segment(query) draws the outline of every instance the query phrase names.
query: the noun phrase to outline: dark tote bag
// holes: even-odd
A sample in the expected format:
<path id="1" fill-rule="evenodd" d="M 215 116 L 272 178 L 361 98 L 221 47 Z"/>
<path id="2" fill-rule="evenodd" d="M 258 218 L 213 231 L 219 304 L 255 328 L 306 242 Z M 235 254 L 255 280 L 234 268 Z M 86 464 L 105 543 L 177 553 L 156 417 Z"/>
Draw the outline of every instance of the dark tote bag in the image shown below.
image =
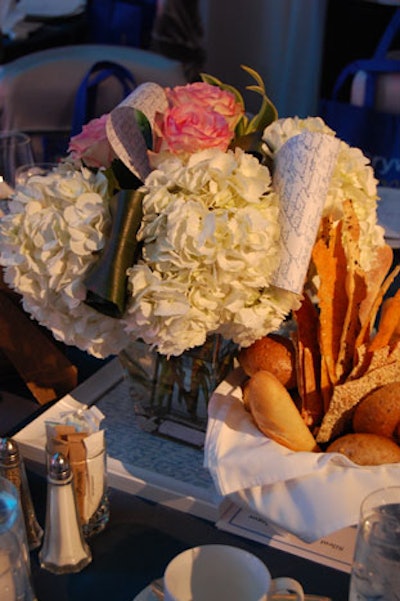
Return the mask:
<path id="1" fill-rule="evenodd" d="M 322 100 L 320 106 L 320 115 L 329 126 L 334 130 L 340 138 L 352 146 L 359 147 L 370 160 L 380 184 L 384 186 L 400 188 L 400 93 L 398 98 L 399 108 L 399 114 L 386 113 L 375 109 L 376 80 L 381 74 L 400 74 L 400 60 L 391 59 L 387 57 L 389 49 L 396 35 L 400 30 L 400 9 L 397 9 L 384 33 L 372 58 L 355 61 L 346 66 L 340 74 L 335 84 L 331 98 Z M 339 99 L 346 83 L 359 72 L 364 72 L 366 80 L 363 106 L 357 106 Z"/>
<path id="2" fill-rule="evenodd" d="M 82 131 L 82 127 L 92 119 L 96 117 L 96 104 L 99 85 L 104 81 L 110 78 L 116 79 L 121 84 L 121 101 L 131 93 L 136 86 L 136 82 L 134 77 L 130 71 L 121 64 L 109 61 L 99 61 L 90 68 L 84 77 L 76 93 L 73 117 L 71 131 L 71 136 L 77 135 Z"/>
<path id="3" fill-rule="evenodd" d="M 120 100 L 123 100 L 136 86 L 136 82 L 132 73 L 121 64 L 110 61 L 101 61 L 93 64 L 84 76 L 79 86 L 75 96 L 74 106 L 71 127 L 71 133 L 67 134 L 61 133 L 50 133 L 42 135 L 42 144 L 43 160 L 47 162 L 56 162 L 65 156 L 69 145 L 70 137 L 80 133 L 84 125 L 97 116 L 96 111 L 96 104 L 99 90 L 98 89 L 99 85 L 108 78 L 113 78 L 119 82 L 121 90 L 120 93 Z"/>

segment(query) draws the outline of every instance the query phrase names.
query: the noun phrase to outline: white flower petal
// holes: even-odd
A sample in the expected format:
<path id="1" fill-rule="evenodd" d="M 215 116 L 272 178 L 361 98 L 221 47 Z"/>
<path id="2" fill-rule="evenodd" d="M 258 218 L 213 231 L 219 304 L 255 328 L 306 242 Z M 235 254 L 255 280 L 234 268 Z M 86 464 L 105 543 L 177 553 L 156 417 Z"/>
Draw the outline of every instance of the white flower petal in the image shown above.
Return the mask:
<path id="1" fill-rule="evenodd" d="M 84 303 L 86 293 L 82 281 L 96 259 L 93 253 L 104 245 L 104 234 L 109 226 L 109 198 L 107 194 L 107 180 L 101 172 L 94 174 L 88 170 L 72 171 L 61 166 L 47 177 L 35 177 L 22 187 L 17 189 L 8 215 L 0 221 L 0 263 L 5 266 L 4 281 L 23 296 L 23 308 L 54 333 L 55 337 L 69 344 L 75 345 L 97 356 L 106 356 L 117 352 L 127 345 L 129 339 L 123 328 L 122 322 L 99 314 Z"/>

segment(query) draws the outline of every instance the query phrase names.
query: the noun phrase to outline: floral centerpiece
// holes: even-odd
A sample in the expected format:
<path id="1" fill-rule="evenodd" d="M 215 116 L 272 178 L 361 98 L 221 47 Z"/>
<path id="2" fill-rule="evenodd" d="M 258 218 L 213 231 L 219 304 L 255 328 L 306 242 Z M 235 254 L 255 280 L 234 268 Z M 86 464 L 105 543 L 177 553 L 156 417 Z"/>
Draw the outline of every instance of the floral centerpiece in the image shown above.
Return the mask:
<path id="1" fill-rule="evenodd" d="M 160 356 L 173 357 L 202 346 L 214 334 L 243 348 L 277 328 L 300 303 L 303 283 L 309 275 L 311 250 L 319 231 L 321 217 L 329 215 L 338 222 L 343 216 L 343 200 L 351 199 L 360 223 L 360 260 L 367 267 L 376 248 L 384 244 L 383 231 L 376 222 L 377 191 L 372 169 L 361 152 L 336 139 L 334 132 L 319 118 L 279 119 L 257 72 L 245 66 L 245 70 L 256 82 L 248 88 L 261 96 L 260 112 L 252 118 L 246 114 L 244 102 L 238 90 L 206 74 L 200 82 L 168 90 L 150 83 L 139 87 L 114 111 L 85 125 L 81 134 L 71 139 L 68 156 L 47 176 L 33 176 L 24 184 L 16 187 L 8 212 L 0 221 L 0 259 L 6 283 L 21 295 L 24 310 L 54 333 L 54 337 L 100 358 L 119 353 L 133 340 L 141 340 Z M 293 287 L 275 276 L 282 264 L 283 217 L 299 207 L 283 208 L 284 187 L 275 184 L 277 157 L 290 141 L 307 132 L 306 148 L 315 136 L 324 143 L 335 138 L 336 145 L 323 186 L 314 183 L 314 218 L 301 242 L 307 247 L 298 276 L 302 284 Z M 314 167 L 303 169 L 312 174 L 319 155 L 313 154 Z M 291 172 L 285 165 L 282 174 Z"/>

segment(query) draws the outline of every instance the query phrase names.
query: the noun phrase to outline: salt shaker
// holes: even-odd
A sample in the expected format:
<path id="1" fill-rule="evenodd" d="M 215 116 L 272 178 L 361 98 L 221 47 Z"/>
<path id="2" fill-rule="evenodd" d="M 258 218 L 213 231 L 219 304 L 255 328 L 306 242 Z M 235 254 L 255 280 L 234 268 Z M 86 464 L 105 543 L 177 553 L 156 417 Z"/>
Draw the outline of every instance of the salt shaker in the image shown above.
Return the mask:
<path id="1" fill-rule="evenodd" d="M 90 550 L 83 537 L 73 485 L 73 477 L 68 459 L 61 453 L 56 453 L 50 457 L 47 479 L 48 486 L 47 491 L 46 518 L 44 539 L 42 548 L 39 553 L 40 566 L 56 574 L 75 572 L 80 571 L 91 562 L 92 558 Z"/>
<path id="2" fill-rule="evenodd" d="M 24 462 L 19 450 L 17 443 L 11 438 L 0 438 L 0 475 L 14 484 L 18 491 L 24 517 L 26 530 L 28 546 L 30 550 L 35 549 L 40 546 L 43 535 L 43 531 L 37 520 L 30 492 Z"/>

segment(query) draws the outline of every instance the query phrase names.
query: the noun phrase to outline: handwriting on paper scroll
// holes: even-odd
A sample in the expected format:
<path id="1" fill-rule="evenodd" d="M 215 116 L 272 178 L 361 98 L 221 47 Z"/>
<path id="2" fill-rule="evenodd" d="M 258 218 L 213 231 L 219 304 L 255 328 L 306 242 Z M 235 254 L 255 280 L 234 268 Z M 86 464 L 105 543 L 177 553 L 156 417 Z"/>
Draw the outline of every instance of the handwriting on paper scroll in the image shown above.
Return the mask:
<path id="1" fill-rule="evenodd" d="M 148 82 L 139 86 L 111 112 L 107 124 L 107 136 L 114 151 L 121 160 L 140 180 L 144 181 L 151 170 L 148 157 L 146 144 L 134 114 L 135 110 L 142 112 L 148 120 L 152 129 L 153 129 L 156 112 L 165 112 L 167 105 L 167 99 L 164 89 L 157 84 Z"/>

